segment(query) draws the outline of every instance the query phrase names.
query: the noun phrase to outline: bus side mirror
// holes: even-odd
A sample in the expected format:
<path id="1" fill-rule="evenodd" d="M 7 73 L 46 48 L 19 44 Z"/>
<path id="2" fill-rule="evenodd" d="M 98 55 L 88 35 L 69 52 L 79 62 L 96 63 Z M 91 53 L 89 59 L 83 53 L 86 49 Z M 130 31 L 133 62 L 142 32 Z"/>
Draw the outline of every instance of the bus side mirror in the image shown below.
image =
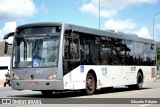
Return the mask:
<path id="1" fill-rule="evenodd" d="M 8 42 L 5 41 L 4 52 L 4 54 L 7 54 L 8 50 Z"/>
<path id="2" fill-rule="evenodd" d="M 11 33 L 6 34 L 3 39 L 5 40 L 5 43 L 4 46 L 5 44 L 4 49 L 4 54 L 8 54 L 8 46 L 13 44 L 8 44 L 10 43 L 6 42 L 6 40 L 10 37 L 13 37 L 14 36 L 14 32 L 9 32 Z"/>

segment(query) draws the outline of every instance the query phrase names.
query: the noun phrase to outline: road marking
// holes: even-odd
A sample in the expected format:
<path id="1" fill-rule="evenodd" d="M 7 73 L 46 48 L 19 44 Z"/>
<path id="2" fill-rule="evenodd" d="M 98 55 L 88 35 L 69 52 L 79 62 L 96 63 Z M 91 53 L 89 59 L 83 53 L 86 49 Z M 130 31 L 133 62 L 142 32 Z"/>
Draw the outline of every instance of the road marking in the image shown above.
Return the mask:
<path id="1" fill-rule="evenodd" d="M 145 104 L 143 105 L 138 105 L 141 107 L 148 106 L 152 104 Z"/>

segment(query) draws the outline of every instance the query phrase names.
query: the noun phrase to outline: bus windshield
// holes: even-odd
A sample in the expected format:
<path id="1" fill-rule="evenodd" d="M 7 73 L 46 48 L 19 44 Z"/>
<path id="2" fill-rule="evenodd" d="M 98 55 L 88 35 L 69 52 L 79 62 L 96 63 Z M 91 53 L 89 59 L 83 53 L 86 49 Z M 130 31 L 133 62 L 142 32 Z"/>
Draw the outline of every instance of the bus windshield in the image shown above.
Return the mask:
<path id="1" fill-rule="evenodd" d="M 56 34 L 50 35 L 52 34 L 47 34 L 43 36 L 39 36 L 38 34 L 31 37 L 32 36 L 25 36 L 27 37 L 20 35 L 24 38 L 15 39 L 14 43 L 13 54 L 13 67 L 53 67 L 58 66 L 58 60 L 59 42 L 60 35 Z"/>

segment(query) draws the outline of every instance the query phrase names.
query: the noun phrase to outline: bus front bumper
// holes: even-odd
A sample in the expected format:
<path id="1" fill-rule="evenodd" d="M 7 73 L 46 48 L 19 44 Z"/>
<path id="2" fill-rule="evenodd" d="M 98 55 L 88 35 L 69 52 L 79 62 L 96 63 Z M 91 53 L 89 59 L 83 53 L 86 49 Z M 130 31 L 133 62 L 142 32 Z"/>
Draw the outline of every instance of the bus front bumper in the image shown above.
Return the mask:
<path id="1" fill-rule="evenodd" d="M 64 89 L 63 84 L 63 80 L 13 80 L 12 79 L 11 84 L 12 89 L 17 90 L 62 90 Z"/>

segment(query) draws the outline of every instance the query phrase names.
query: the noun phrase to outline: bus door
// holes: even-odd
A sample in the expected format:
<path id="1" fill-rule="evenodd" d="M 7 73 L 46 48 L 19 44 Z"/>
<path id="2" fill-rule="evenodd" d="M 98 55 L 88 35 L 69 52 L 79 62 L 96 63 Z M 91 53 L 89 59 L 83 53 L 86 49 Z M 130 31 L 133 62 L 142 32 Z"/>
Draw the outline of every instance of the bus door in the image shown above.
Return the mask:
<path id="1" fill-rule="evenodd" d="M 79 36 L 76 34 L 67 34 L 66 36 L 65 34 L 64 43 L 64 53 L 63 57 L 64 55 L 63 60 L 63 75 L 64 75 L 70 72 L 74 69 L 80 65 L 80 43 Z"/>

